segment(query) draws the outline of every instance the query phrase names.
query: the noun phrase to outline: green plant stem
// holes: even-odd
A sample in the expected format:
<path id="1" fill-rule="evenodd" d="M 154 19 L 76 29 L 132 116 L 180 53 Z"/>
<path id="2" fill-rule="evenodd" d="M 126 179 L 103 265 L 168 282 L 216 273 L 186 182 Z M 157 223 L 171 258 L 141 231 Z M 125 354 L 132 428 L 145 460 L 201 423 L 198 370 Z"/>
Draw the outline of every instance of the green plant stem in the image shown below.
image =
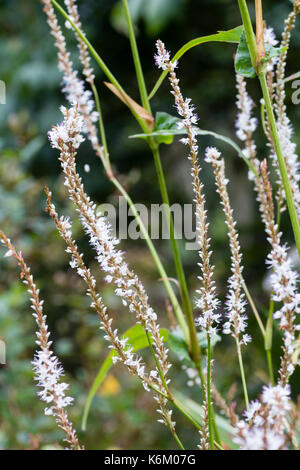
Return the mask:
<path id="1" fill-rule="evenodd" d="M 274 381 L 273 366 L 272 361 L 272 357 L 271 350 L 266 350 L 267 359 L 268 365 L 269 375 L 271 382 L 271 383 L 274 387 L 275 382 Z"/>
<path id="2" fill-rule="evenodd" d="M 151 110 L 148 98 L 148 96 L 142 68 L 140 58 L 136 41 L 134 29 L 127 0 L 122 0 L 128 27 L 129 37 L 135 69 L 138 83 L 142 105 L 151 115 Z"/>
<path id="3" fill-rule="evenodd" d="M 246 37 L 251 59 L 252 65 L 256 71 L 260 82 L 261 87 L 266 109 L 275 150 L 276 153 L 287 204 L 299 257 L 300 255 L 300 227 L 296 209 L 294 204 L 292 191 L 289 180 L 285 160 L 282 151 L 274 114 L 269 91 L 266 79 L 265 64 L 257 64 L 257 52 L 256 41 L 247 5 L 246 0 L 238 0 L 240 10 L 245 30 Z"/>
<path id="4" fill-rule="evenodd" d="M 184 315 L 181 308 L 168 277 L 157 252 L 149 235 L 148 231 L 145 226 L 142 220 L 137 211 L 133 202 L 127 192 L 115 177 L 111 177 L 111 181 L 114 185 L 120 192 L 126 200 L 140 228 L 142 234 L 148 246 L 150 252 L 157 267 L 161 277 L 163 281 L 171 302 L 174 309 L 175 314 L 179 324 L 182 329 L 184 334 L 187 342 L 189 339 L 189 331 L 185 319 Z"/>
<path id="5" fill-rule="evenodd" d="M 153 347 L 151 339 L 150 334 L 146 327 L 145 326 L 144 330 L 146 334 L 150 350 L 155 362 L 157 370 L 159 374 L 163 387 L 164 387 L 169 401 L 173 402 L 174 400 L 167 384 L 163 373 Z M 182 450 L 185 450 L 183 445 L 180 440 L 172 423 L 168 415 L 168 411 L 167 411 L 164 416 L 165 416 L 166 422 L 172 435 L 179 446 Z"/>
<path id="6" fill-rule="evenodd" d="M 154 391 L 171 402 L 179 412 L 189 420 L 193 425 L 193 426 L 199 430 L 203 430 L 200 424 L 196 421 L 195 421 L 193 417 L 182 408 L 174 396 L 171 394 L 172 398 L 169 397 L 154 386 L 150 384 L 149 383 L 149 387 Z M 215 440 L 214 442 L 214 446 L 220 450 L 224 450 L 224 449 L 220 443 Z"/>
<path id="7" fill-rule="evenodd" d="M 258 75 L 261 86 L 266 108 L 268 119 L 270 124 L 270 128 L 277 157 L 286 199 L 295 240 L 299 257 L 300 255 L 300 227 L 296 209 L 294 204 L 292 191 L 289 180 L 288 174 L 284 157 L 282 151 L 279 137 L 274 114 L 267 84 L 266 79 L 265 73 L 262 72 Z"/>
<path id="8" fill-rule="evenodd" d="M 180 290 L 184 312 L 186 316 L 189 329 L 190 340 L 188 342 L 190 349 L 191 355 L 194 360 L 201 355 L 201 350 L 199 346 L 194 323 L 193 313 L 184 272 L 177 242 L 175 238 L 175 233 L 173 220 L 171 212 L 167 188 L 159 152 L 159 148 L 151 137 L 147 141 L 152 151 L 158 178 L 160 190 L 165 210 L 165 214 L 169 229 L 172 248 L 178 281 L 180 286 Z M 145 82 L 133 26 L 127 0 L 122 0 L 129 32 L 129 37 L 132 53 L 139 89 L 142 103 L 144 108 L 152 115 L 151 107 L 149 101 Z"/>
<path id="9" fill-rule="evenodd" d="M 244 280 L 242 280 L 242 286 L 247 298 L 250 305 L 254 314 L 260 329 L 264 339 L 266 334 L 265 328 L 262 321 L 251 295 Z"/>
<path id="10" fill-rule="evenodd" d="M 186 316 L 189 329 L 190 340 L 189 341 L 190 353 L 195 363 L 201 359 L 201 350 L 198 341 L 192 308 L 190 300 L 186 281 L 179 250 L 177 242 L 175 238 L 175 233 L 173 220 L 171 212 L 168 194 L 160 157 L 158 146 L 152 146 L 152 150 L 153 154 L 162 198 L 164 205 L 166 219 L 169 227 L 171 243 L 174 257 L 174 260 L 180 288 L 183 306 L 183 310 Z"/>
<path id="11" fill-rule="evenodd" d="M 247 388 L 245 376 L 243 361 L 242 356 L 240 343 L 238 338 L 236 338 L 236 342 L 238 357 L 241 375 L 242 382 L 246 407 L 248 410 L 249 406 L 249 401 Z"/>
<path id="12" fill-rule="evenodd" d="M 210 337 L 208 333 L 207 336 L 207 381 L 206 392 L 207 398 L 208 418 L 209 436 L 210 446 L 210 450 L 214 450 L 213 429 L 212 411 L 211 394 L 211 346 Z"/>
<path id="13" fill-rule="evenodd" d="M 106 170 L 110 169 L 110 164 L 108 148 L 106 136 L 103 119 L 102 111 L 99 96 L 98 91 L 94 83 L 91 86 L 95 100 L 97 112 L 98 112 L 98 121 L 101 139 L 101 143 L 103 147 L 105 161 L 103 163 Z"/>
<path id="14" fill-rule="evenodd" d="M 93 47 L 81 30 L 77 27 L 69 16 L 61 6 L 55 0 L 51 0 L 53 4 L 57 9 L 70 23 L 79 36 L 87 46 L 90 52 L 112 84 L 117 88 L 127 102 L 126 94 L 122 87 Z M 172 241 L 172 245 L 173 251 L 176 244 L 176 255 L 174 252 L 175 263 L 182 268 L 180 270 L 179 282 L 181 286 L 181 295 L 184 295 L 183 300 L 184 310 L 189 305 L 188 316 L 189 314 L 188 323 L 191 329 L 191 309 L 186 283 L 180 258 L 179 252 L 175 238 Z M 143 118 L 142 120 L 132 107 L 127 103 L 132 113 L 140 125 L 144 132 L 148 133 L 149 129 Z M 193 356 L 196 356 L 197 345 L 195 342 L 195 335 L 193 332 L 188 335 L 188 344 L 192 343 L 191 348 Z M 153 143 L 151 147 L 156 158 L 160 160 L 158 149 L 153 147 Z M 162 174 L 162 180 L 164 183 L 164 188 L 166 191 L 166 186 L 163 173 Z M 174 226 L 170 231 L 171 237 L 174 230 Z M 181 328 L 183 322 L 180 322 Z M 198 344 L 198 350 L 201 352 Z M 161 162 L 160 164 L 161 169 L 162 171 Z M 184 278 L 184 285 L 182 283 Z M 135 55 L 137 52 L 136 48 Z M 172 220 L 171 225 L 172 227 Z"/>
<path id="15" fill-rule="evenodd" d="M 272 385 L 274 385 L 274 377 L 272 361 L 272 348 L 273 326 L 273 318 L 274 306 L 274 302 L 272 299 L 270 302 L 268 318 L 266 327 L 265 348 L 266 354 L 269 373 L 269 375 Z"/>
<path id="16" fill-rule="evenodd" d="M 254 69 L 257 70 L 257 53 L 256 38 L 253 29 L 251 20 L 248 9 L 246 0 L 238 0 L 238 2 L 243 23 L 245 31 L 248 46 L 251 59 L 251 62 Z"/>
<path id="17" fill-rule="evenodd" d="M 116 88 L 122 96 L 127 105 L 135 118 L 140 125 L 144 132 L 147 132 L 149 129 L 147 125 L 143 119 L 142 119 L 131 105 L 132 104 L 128 101 L 126 92 L 112 73 L 103 60 L 86 37 L 84 33 L 76 26 L 70 17 L 67 13 L 55 0 L 51 0 L 51 1 L 55 7 L 72 26 L 76 32 L 88 48 L 91 54 L 94 58 L 108 79 Z"/>

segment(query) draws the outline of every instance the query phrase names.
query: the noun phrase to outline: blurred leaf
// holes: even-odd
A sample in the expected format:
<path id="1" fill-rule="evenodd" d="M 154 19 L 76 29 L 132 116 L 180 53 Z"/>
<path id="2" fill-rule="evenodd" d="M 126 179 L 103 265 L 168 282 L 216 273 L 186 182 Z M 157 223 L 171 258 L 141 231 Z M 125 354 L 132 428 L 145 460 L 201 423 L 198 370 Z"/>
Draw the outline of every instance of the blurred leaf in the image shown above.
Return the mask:
<path id="1" fill-rule="evenodd" d="M 25 146 L 21 149 L 20 154 L 20 158 L 23 162 L 27 163 L 40 151 L 43 146 L 45 142 L 45 138 L 41 136 L 38 136 L 33 139 Z"/>
<path id="2" fill-rule="evenodd" d="M 137 24 L 140 20 L 144 20 L 148 34 L 152 35 L 156 35 L 171 21 L 175 19 L 180 15 L 187 0 L 177 0 L 175 3 L 174 0 L 164 0 L 163 2 L 160 0 L 128 0 L 129 7 L 133 23 Z M 128 34 L 128 29 L 123 7 L 122 1 L 118 1 L 114 6 L 111 12 L 111 23 L 116 30 L 125 34 Z"/>
<path id="3" fill-rule="evenodd" d="M 172 61 L 179 60 L 186 52 L 192 48 L 205 43 L 214 42 L 218 42 L 239 43 L 244 27 L 240 26 L 233 29 L 226 31 L 221 31 L 215 34 L 207 36 L 200 37 L 190 41 L 183 46 L 179 50 L 172 59 Z M 160 76 L 152 90 L 149 96 L 149 100 L 153 97 L 159 88 L 165 78 L 168 74 L 168 71 L 163 71 Z"/>
<path id="4" fill-rule="evenodd" d="M 92 401 L 100 386 L 103 382 L 108 372 L 113 365 L 112 357 L 118 354 L 112 350 L 105 360 L 100 369 L 90 389 L 84 410 L 81 427 L 85 432 L 89 412 Z M 128 338 L 128 344 L 133 348 L 133 352 L 143 349 L 148 347 L 148 340 L 145 332 L 141 325 L 134 325 L 122 335 L 122 338 Z M 160 329 L 160 334 L 164 342 L 167 340 L 169 333 L 167 329 Z"/>
<path id="5" fill-rule="evenodd" d="M 192 362 L 189 353 L 189 349 L 182 332 L 180 330 L 175 332 L 169 332 L 168 341 L 171 350 L 175 353 L 180 357 L 180 356 L 187 360 L 187 361 Z M 207 348 L 207 338 L 205 332 L 200 332 L 202 333 L 197 333 L 197 336 L 200 347 L 204 350 Z M 216 343 L 220 341 L 221 339 L 219 335 L 215 335 L 211 340 L 211 346 L 214 347 Z"/>

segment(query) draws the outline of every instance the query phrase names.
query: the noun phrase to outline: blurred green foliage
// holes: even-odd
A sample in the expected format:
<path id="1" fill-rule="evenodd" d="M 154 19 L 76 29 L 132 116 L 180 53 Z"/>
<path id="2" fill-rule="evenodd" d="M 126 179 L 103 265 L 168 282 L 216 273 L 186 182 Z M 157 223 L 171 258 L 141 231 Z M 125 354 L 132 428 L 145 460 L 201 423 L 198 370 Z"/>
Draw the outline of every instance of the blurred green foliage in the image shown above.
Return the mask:
<path id="1" fill-rule="evenodd" d="M 7 85 L 7 103 L 0 106 L 0 226 L 24 253 L 41 291 L 56 351 L 65 367 L 75 401 L 70 413 L 78 429 L 90 385 L 107 353 L 107 348 L 98 327 L 98 320 L 89 307 L 82 283 L 70 269 L 63 245 L 44 211 L 45 201 L 43 188 L 47 183 L 54 192 L 54 199 L 59 210 L 66 215 L 74 216 L 74 209 L 66 199 L 55 151 L 49 147 L 45 133 L 61 118 L 58 106 L 66 102 L 60 91 L 61 76 L 57 69 L 55 48 L 39 1 L 21 0 L 2 0 L 0 7 L 0 77 Z M 51 418 L 44 416 L 36 394 L 30 363 L 34 350 L 34 323 L 30 313 L 28 295 L 20 282 L 15 263 L 0 256 L 0 338 L 7 343 L 7 365 L 0 368 L 0 449 L 55 447 L 62 437 Z M 101 389 L 93 403 L 86 433 L 79 432 L 82 442 L 89 448 L 97 449 L 116 448 L 170 448 L 174 445 L 167 431 L 153 419 L 155 406 L 150 396 L 121 368 L 117 368 Z M 136 24 L 137 36 L 149 91 L 155 83 L 158 73 L 153 64 L 154 42 L 160 36 L 174 53 L 190 39 L 238 26 L 240 21 L 236 3 L 229 0 L 131 0 L 130 5 Z M 201 127 L 235 138 L 234 132 L 235 110 L 235 88 L 233 60 L 235 46 L 218 44 L 201 46 L 189 52 L 181 61 L 179 71 L 185 95 L 190 96 L 197 106 Z M 143 141 L 127 139 L 140 131 L 127 110 L 103 85 L 104 75 L 96 68 L 96 81 L 102 101 L 111 157 L 136 202 L 161 202 L 151 156 Z M 244 162 L 225 144 L 220 146 L 225 152 L 228 172 L 232 182 L 230 189 L 238 221 L 246 268 L 245 275 L 261 309 L 266 313 L 267 299 L 261 283 L 267 247 Z M 130 95 L 138 101 L 138 92 L 122 10 L 119 1 L 78 0 L 84 31 L 103 56 Z M 176 142 L 171 146 L 162 146 L 162 156 L 172 202 L 188 203 L 191 199 L 189 168 L 183 147 Z M 144 242 L 126 242 L 129 261 L 143 277 L 152 302 L 160 313 L 162 327 L 168 324 L 165 306 L 165 293 Z M 224 295 L 229 263 L 229 252 L 224 250 L 226 235 L 222 212 L 215 202 L 214 183 L 208 171 L 204 169 L 214 246 L 214 257 L 219 291 Z M 83 144 L 78 163 L 88 191 L 97 202 L 115 202 L 117 196 L 104 175 L 88 144 Z M 263 345 L 255 321 L 251 318 L 250 327 L 254 340 L 245 353 L 246 372 L 251 396 L 256 394 L 267 379 Z M 232 383 L 240 383 L 233 342 L 226 338 L 216 349 L 215 374 L 220 390 L 226 394 Z M 133 321 L 103 282 L 79 225 L 75 222 L 74 233 L 98 280 L 105 301 L 116 318 L 120 331 L 125 331 Z M 280 34 L 291 5 L 288 0 L 265 0 L 266 21 Z M 167 80 L 152 101 L 154 111 L 174 114 Z M 197 289 L 197 254 L 182 251 L 191 293 Z M 288 73 L 297 72 L 299 67 L 300 31 L 299 26 L 293 35 L 293 48 L 290 55 Z M 197 398 L 197 389 L 187 389 L 185 375 L 178 363 L 171 371 L 171 376 L 177 377 L 176 387 Z M 199 438 L 187 423 L 176 415 L 180 423 L 182 439 L 192 448 Z M 170 249 L 165 241 L 158 245 L 170 276 L 175 275 Z M 65 30 L 74 62 L 78 64 L 76 43 L 71 31 Z M 261 157 L 267 155 L 263 135 L 258 131 L 258 147 Z M 260 97 L 258 85 L 254 81 L 248 84 L 257 103 Z M 290 114 L 296 123 L 300 116 L 300 107 L 289 105 Z M 210 138 L 200 137 L 199 142 L 201 153 L 207 145 L 216 143 Z M 279 354 L 280 336 L 278 332 L 275 336 L 275 351 Z M 87 162 L 91 167 L 91 173 L 85 174 L 81 171 Z M 283 227 L 290 238 L 290 228 L 284 218 Z M 288 98 L 292 90 L 288 84 Z"/>

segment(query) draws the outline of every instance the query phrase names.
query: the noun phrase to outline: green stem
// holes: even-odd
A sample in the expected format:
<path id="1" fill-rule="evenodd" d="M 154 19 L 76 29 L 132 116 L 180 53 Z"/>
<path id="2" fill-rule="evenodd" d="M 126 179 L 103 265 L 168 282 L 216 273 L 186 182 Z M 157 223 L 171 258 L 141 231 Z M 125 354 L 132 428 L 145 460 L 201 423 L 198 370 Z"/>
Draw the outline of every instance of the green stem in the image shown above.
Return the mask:
<path id="1" fill-rule="evenodd" d="M 274 146 L 276 152 L 283 185 L 284 189 L 291 222 L 294 234 L 294 236 L 299 256 L 300 256 L 300 227 L 297 212 L 294 204 L 292 191 L 289 180 L 288 174 L 284 157 L 282 151 L 279 137 L 272 105 L 266 80 L 265 73 L 261 72 L 258 77 L 261 85 L 267 113 L 270 125 Z"/>
<path id="2" fill-rule="evenodd" d="M 148 96 L 142 68 L 139 54 L 136 41 L 133 24 L 131 18 L 130 11 L 128 5 L 127 0 L 122 0 L 128 27 L 129 37 L 132 53 L 134 63 L 136 72 L 141 100 L 143 106 L 151 115 L 151 110 L 148 98 Z"/>
<path id="3" fill-rule="evenodd" d="M 214 449 L 213 430 L 212 412 L 211 395 L 211 348 L 210 337 L 208 333 L 207 336 L 207 384 L 206 391 L 207 399 L 208 417 L 209 433 L 210 449 L 212 450 Z"/>
<path id="4" fill-rule="evenodd" d="M 51 1 L 55 7 L 72 26 L 76 32 L 88 48 L 91 54 L 94 58 L 108 79 L 116 88 L 122 96 L 127 105 L 131 111 L 133 115 L 141 127 L 145 132 L 149 131 L 148 127 L 144 120 L 140 117 L 131 104 L 130 101 L 128 101 L 126 92 L 104 62 L 92 45 L 86 37 L 84 33 L 76 26 L 70 17 L 67 13 L 55 0 L 51 0 Z"/>
<path id="5" fill-rule="evenodd" d="M 270 302 L 269 313 L 266 327 L 265 348 L 270 379 L 273 385 L 274 385 L 274 377 L 272 361 L 272 348 L 273 326 L 273 318 L 274 306 L 274 302 L 272 299 Z"/>
<path id="6" fill-rule="evenodd" d="M 158 254 L 149 235 L 148 231 L 145 226 L 142 220 L 137 211 L 133 202 L 128 194 L 116 178 L 112 176 L 111 181 L 114 185 L 120 192 L 126 200 L 140 228 L 142 234 L 148 246 L 150 252 L 157 267 L 161 277 L 163 281 L 171 302 L 174 309 L 175 314 L 179 324 L 183 331 L 186 341 L 189 341 L 189 331 L 182 311 L 180 305 L 174 292 L 166 272 L 162 264 Z"/>
<path id="7" fill-rule="evenodd" d="M 274 381 L 274 375 L 273 370 L 272 357 L 271 350 L 266 350 L 267 359 L 268 365 L 269 375 L 271 382 L 271 383 L 274 387 L 275 382 Z"/>
<path id="8" fill-rule="evenodd" d="M 98 120 L 101 139 L 101 143 L 103 147 L 104 151 L 104 155 L 107 165 L 110 165 L 108 148 L 105 130 L 104 125 L 103 118 L 100 101 L 98 91 L 95 85 L 93 83 L 91 86 L 95 100 L 97 112 L 99 117 Z"/>
<path id="9" fill-rule="evenodd" d="M 256 41 L 247 5 L 246 0 L 238 0 L 240 10 L 245 30 L 246 37 L 252 64 L 258 75 L 263 95 L 275 150 L 277 157 L 288 208 L 290 218 L 293 230 L 295 240 L 299 256 L 300 256 L 300 227 L 296 209 L 294 204 L 292 191 L 289 180 L 285 160 L 282 151 L 274 114 L 269 91 L 266 80 L 265 71 L 265 64 L 257 64 L 257 52 Z"/>
<path id="10" fill-rule="evenodd" d="M 242 382 L 244 394 L 245 402 L 247 410 L 249 407 L 249 400 L 248 395 L 246 382 L 244 368 L 242 356 L 240 343 L 238 338 L 236 338 L 236 342 L 238 357 L 241 375 Z"/>
<path id="11" fill-rule="evenodd" d="M 170 232 L 170 236 L 174 259 L 179 284 L 183 307 L 187 319 L 190 335 L 190 340 L 188 341 L 193 359 L 197 359 L 201 352 L 198 343 L 191 304 L 190 302 L 189 295 L 184 272 L 179 251 L 177 242 L 175 238 L 174 224 L 170 209 L 170 205 L 167 188 L 160 157 L 158 145 L 155 144 L 152 138 L 147 140 L 153 154 L 161 193 L 165 209 L 165 213 Z M 133 26 L 127 0 L 122 0 L 129 32 L 129 37 L 136 74 L 142 103 L 144 108 L 151 114 L 152 113 L 150 104 L 148 98 L 146 86 L 137 45 Z"/>
<path id="12" fill-rule="evenodd" d="M 245 31 L 245 33 L 249 50 L 252 65 L 255 70 L 257 70 L 257 53 L 256 38 L 253 29 L 251 20 L 248 9 L 246 0 L 238 0 L 241 15 Z"/>
<path id="13" fill-rule="evenodd" d="M 144 330 L 146 334 L 150 350 L 155 362 L 157 370 L 159 374 L 163 387 L 164 387 L 169 401 L 173 402 L 173 398 L 168 386 L 158 360 L 155 353 L 152 343 L 149 331 L 148 331 L 146 326 L 145 325 Z M 182 450 L 185 450 L 183 445 L 180 440 L 172 423 L 168 415 L 168 410 L 166 410 L 165 417 L 168 427 L 170 431 L 178 445 Z"/>
<path id="14" fill-rule="evenodd" d="M 252 297 L 250 293 L 244 280 L 242 280 L 242 286 L 247 298 L 250 305 L 257 321 L 262 334 L 265 339 L 266 332 L 262 321 L 259 314 Z"/>
<path id="15" fill-rule="evenodd" d="M 190 347 L 190 353 L 192 358 L 196 363 L 201 357 L 201 350 L 199 344 L 190 300 L 186 281 L 178 246 L 175 236 L 174 224 L 170 208 L 168 193 L 158 148 L 157 146 L 151 146 L 156 168 L 160 189 L 165 210 L 165 216 L 168 224 L 176 271 L 180 287 L 183 309 L 185 313 L 189 329 L 190 339 L 188 343 Z"/>
<path id="16" fill-rule="evenodd" d="M 178 402 L 175 397 L 171 394 L 172 396 L 171 398 L 159 390 L 154 386 L 150 384 L 149 383 L 149 387 L 154 391 L 171 402 L 179 412 L 189 420 L 193 425 L 193 426 L 199 430 L 203 430 L 200 424 L 196 421 L 194 419 L 188 412 L 186 412 Z M 224 449 L 220 443 L 220 440 L 218 443 L 215 439 L 214 443 L 215 447 L 219 449 L 220 450 L 224 450 Z"/>

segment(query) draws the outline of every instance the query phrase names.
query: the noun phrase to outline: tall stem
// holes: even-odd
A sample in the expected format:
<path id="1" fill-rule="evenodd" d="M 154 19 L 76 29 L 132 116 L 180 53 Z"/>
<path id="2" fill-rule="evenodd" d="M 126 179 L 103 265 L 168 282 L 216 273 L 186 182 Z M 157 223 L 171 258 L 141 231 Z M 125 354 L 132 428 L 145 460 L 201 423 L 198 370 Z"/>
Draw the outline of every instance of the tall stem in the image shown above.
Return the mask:
<path id="1" fill-rule="evenodd" d="M 151 110 L 150 106 L 145 82 L 139 54 L 138 50 L 135 36 L 134 29 L 130 13 L 127 0 L 122 0 L 128 27 L 129 37 L 132 53 L 134 63 L 136 72 L 140 95 L 143 107 L 151 114 Z"/>
<path id="2" fill-rule="evenodd" d="M 271 131 L 275 150 L 277 157 L 286 199 L 295 240 L 299 257 L 300 255 L 300 227 L 297 212 L 294 204 L 292 190 L 290 184 L 285 160 L 282 151 L 279 137 L 274 114 L 270 97 L 269 90 L 267 85 L 265 73 L 262 72 L 258 75 L 262 90 Z"/>
<path id="3" fill-rule="evenodd" d="M 269 374 L 270 379 L 273 385 L 274 385 L 274 377 L 272 361 L 272 348 L 273 326 L 273 318 L 274 306 L 274 302 L 271 298 L 269 309 L 269 311 L 268 318 L 266 328 L 265 347 Z"/>
<path id="4" fill-rule="evenodd" d="M 150 252 L 157 267 L 163 281 L 171 302 L 174 309 L 175 314 L 179 324 L 182 329 L 184 334 L 187 342 L 189 339 L 189 330 L 186 323 L 185 318 L 179 303 L 169 280 L 169 278 L 160 259 L 147 230 L 133 202 L 128 194 L 123 187 L 115 177 L 111 177 L 111 181 L 114 185 L 120 192 L 126 200 L 137 222 L 143 236 L 148 246 Z"/>
<path id="5" fill-rule="evenodd" d="M 260 329 L 264 339 L 265 339 L 266 332 L 260 316 L 257 309 L 253 299 L 250 293 L 244 280 L 242 280 L 242 286 L 247 298 L 250 305 L 254 314 Z"/>
<path id="6" fill-rule="evenodd" d="M 195 328 L 192 308 L 190 300 L 185 276 L 179 250 L 175 235 L 174 225 L 172 215 L 170 210 L 170 206 L 167 187 L 161 162 L 158 145 L 154 142 L 152 138 L 148 138 L 148 143 L 152 151 L 156 168 L 161 194 L 165 209 L 165 214 L 169 229 L 174 260 L 179 284 L 183 307 L 187 320 L 189 331 L 189 339 L 188 343 L 190 348 L 191 355 L 194 360 L 197 360 L 201 352 L 198 342 Z M 144 108 L 150 113 L 152 113 L 145 82 L 136 40 L 132 21 L 128 5 L 127 0 L 122 0 L 129 32 L 129 37 L 132 53 L 139 89 L 142 103 Z"/>
<path id="7" fill-rule="evenodd" d="M 253 29 L 251 20 L 248 9 L 246 0 L 238 0 L 238 2 L 243 23 L 245 31 L 248 46 L 252 64 L 253 67 L 256 71 L 257 61 L 257 55 L 256 38 Z"/>
<path id="8" fill-rule="evenodd" d="M 242 356 L 240 343 L 238 338 L 236 338 L 236 342 L 238 357 L 241 375 L 242 382 L 246 407 L 248 410 L 249 406 L 249 401 L 247 388 L 245 376 L 243 361 Z"/>
<path id="9" fill-rule="evenodd" d="M 207 384 L 206 391 L 207 399 L 208 415 L 209 437 L 210 445 L 210 449 L 212 450 L 214 449 L 213 428 L 212 410 L 211 395 L 211 346 L 210 337 L 208 333 L 207 335 Z"/>
<path id="10" fill-rule="evenodd" d="M 171 243 L 177 275 L 180 286 L 181 296 L 183 305 L 183 309 L 185 313 L 189 329 L 190 337 L 189 346 L 190 344 L 190 351 L 192 358 L 195 362 L 201 357 L 201 351 L 198 340 L 194 320 L 192 308 L 190 300 L 186 281 L 182 263 L 178 246 L 175 236 L 174 223 L 170 208 L 170 204 L 166 184 L 158 148 L 156 145 L 150 148 L 152 148 L 160 189 L 165 210 L 165 216 L 169 227 Z"/>
<path id="11" fill-rule="evenodd" d="M 279 167 L 286 198 L 290 218 L 293 230 L 295 240 L 299 256 L 300 256 L 300 227 L 296 209 L 294 204 L 292 191 L 289 180 L 285 160 L 282 151 L 274 114 L 266 79 L 264 63 L 257 63 L 257 52 L 256 41 L 248 9 L 246 0 L 238 0 L 238 2 L 245 30 L 246 37 L 252 64 L 258 75 L 262 91 L 271 132 Z"/>

